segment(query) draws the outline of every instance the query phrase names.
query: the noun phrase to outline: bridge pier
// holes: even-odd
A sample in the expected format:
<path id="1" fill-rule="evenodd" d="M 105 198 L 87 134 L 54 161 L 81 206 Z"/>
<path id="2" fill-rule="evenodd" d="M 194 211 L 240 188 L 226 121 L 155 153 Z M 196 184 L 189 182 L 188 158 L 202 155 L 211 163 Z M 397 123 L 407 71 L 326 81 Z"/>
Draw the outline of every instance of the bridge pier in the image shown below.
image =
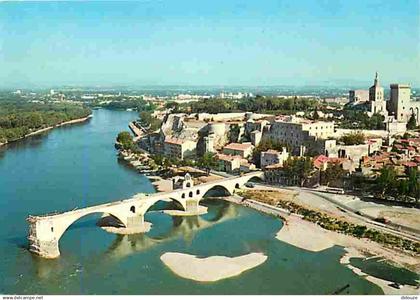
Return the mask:
<path id="1" fill-rule="evenodd" d="M 199 209 L 199 200 L 197 199 L 190 199 L 186 201 L 186 204 L 185 211 L 190 213 L 192 214 L 197 213 L 198 215 Z"/>
<path id="2" fill-rule="evenodd" d="M 131 216 L 127 217 L 126 226 L 126 228 L 139 227 L 144 227 L 145 223 L 144 219 L 144 215 L 134 215 L 136 216 Z"/>
<path id="3" fill-rule="evenodd" d="M 37 221 L 37 219 L 29 217 L 28 219 L 29 225 L 29 235 L 28 233 L 29 248 L 30 252 L 46 258 L 54 258 L 59 257 L 60 253 L 59 251 L 58 240 L 55 236 L 51 234 L 45 235 L 39 234 L 39 231 L 43 231 L 43 229 Z"/>

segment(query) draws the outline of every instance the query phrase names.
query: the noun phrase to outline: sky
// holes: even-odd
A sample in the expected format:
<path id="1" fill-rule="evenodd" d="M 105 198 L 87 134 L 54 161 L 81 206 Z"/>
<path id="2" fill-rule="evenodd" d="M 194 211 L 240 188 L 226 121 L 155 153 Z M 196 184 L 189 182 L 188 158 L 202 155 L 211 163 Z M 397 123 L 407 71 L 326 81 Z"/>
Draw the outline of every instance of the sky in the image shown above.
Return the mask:
<path id="1" fill-rule="evenodd" d="M 127 1 L 9 2 L 0 0 L 0 87 L 46 86 L 55 85 L 98 85 L 102 86 L 123 85 L 131 86 L 152 85 L 247 85 L 251 86 L 276 85 L 371 84 L 377 70 L 383 83 L 401 82 L 420 87 L 420 16 L 418 0 L 381 1 L 373 0 L 253 0 L 157 0 Z"/>

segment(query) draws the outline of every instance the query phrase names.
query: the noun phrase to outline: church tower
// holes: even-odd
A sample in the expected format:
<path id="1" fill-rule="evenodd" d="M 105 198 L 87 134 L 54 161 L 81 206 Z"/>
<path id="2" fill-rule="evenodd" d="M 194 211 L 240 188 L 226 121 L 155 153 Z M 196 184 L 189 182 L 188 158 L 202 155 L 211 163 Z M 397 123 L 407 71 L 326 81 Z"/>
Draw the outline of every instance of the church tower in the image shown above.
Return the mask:
<path id="1" fill-rule="evenodd" d="M 369 88 L 369 96 L 370 110 L 372 114 L 377 113 L 381 114 L 382 115 L 387 115 L 386 104 L 384 100 L 384 91 L 383 87 L 380 86 L 378 74 L 376 71 L 374 82 L 374 85 Z"/>

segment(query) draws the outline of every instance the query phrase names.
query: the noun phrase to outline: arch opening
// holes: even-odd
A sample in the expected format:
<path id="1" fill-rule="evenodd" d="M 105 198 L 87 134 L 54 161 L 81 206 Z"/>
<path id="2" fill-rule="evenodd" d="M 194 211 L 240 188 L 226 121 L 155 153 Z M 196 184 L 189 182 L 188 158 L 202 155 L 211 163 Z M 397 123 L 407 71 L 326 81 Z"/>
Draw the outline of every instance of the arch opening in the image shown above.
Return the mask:
<path id="1" fill-rule="evenodd" d="M 189 193 L 189 197 L 192 198 L 193 196 L 193 192 L 191 190 Z"/>
<path id="2" fill-rule="evenodd" d="M 254 176 L 250 178 L 246 181 L 249 182 L 255 183 L 259 183 L 263 182 L 263 179 L 261 177 L 257 176 Z"/>
<path id="3" fill-rule="evenodd" d="M 134 213 L 135 213 L 135 206 L 131 206 L 130 209 L 131 212 Z"/>
<path id="4" fill-rule="evenodd" d="M 119 217 L 114 214 L 101 211 L 93 212 L 82 215 L 74 219 L 66 225 L 62 226 L 62 231 L 60 232 L 55 231 L 56 233 L 58 243 L 62 237 L 67 231 L 75 229 L 96 226 L 100 226 L 125 227 L 124 223 Z M 100 215 L 105 213 L 108 215 L 103 217 L 95 218 L 92 216 L 96 215 Z M 86 217 L 86 220 L 80 222 L 78 221 Z"/>
<path id="5" fill-rule="evenodd" d="M 202 198 L 203 199 L 207 197 L 217 197 L 230 196 L 231 194 L 229 190 L 225 187 L 221 185 L 216 185 L 214 186 L 205 192 Z"/>
<path id="6" fill-rule="evenodd" d="M 181 202 L 174 198 L 169 198 L 167 199 L 172 201 L 170 201 L 158 200 L 146 210 L 145 215 L 149 212 L 167 210 L 185 210 L 183 205 Z"/>

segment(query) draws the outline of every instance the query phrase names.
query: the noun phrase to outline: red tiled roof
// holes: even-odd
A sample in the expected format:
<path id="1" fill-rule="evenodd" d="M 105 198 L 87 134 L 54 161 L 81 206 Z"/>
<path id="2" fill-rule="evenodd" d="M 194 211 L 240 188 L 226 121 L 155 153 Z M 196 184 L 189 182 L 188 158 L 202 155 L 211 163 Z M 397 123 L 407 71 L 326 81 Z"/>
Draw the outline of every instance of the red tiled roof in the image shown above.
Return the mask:
<path id="1" fill-rule="evenodd" d="M 220 160 L 227 161 L 232 161 L 237 159 L 241 160 L 242 158 L 239 156 L 234 156 L 222 154 L 217 154 L 217 158 Z"/>
<path id="2" fill-rule="evenodd" d="M 320 156 L 316 156 L 313 161 L 313 165 L 318 168 L 323 164 L 327 162 L 328 162 L 329 158 L 327 156 L 323 155 L 318 155 Z"/>
<path id="3" fill-rule="evenodd" d="M 279 163 L 277 164 L 270 165 L 265 167 L 265 169 L 275 169 L 282 168 L 283 166 L 283 165 Z"/>
<path id="4" fill-rule="evenodd" d="M 232 150 L 243 151 L 248 149 L 252 147 L 252 144 L 250 143 L 242 143 L 244 144 L 238 143 L 232 143 L 225 146 L 224 149 Z"/>
<path id="5" fill-rule="evenodd" d="M 409 161 L 411 162 L 407 162 L 403 163 L 404 166 L 409 167 L 416 167 L 417 165 L 417 163 L 415 162 Z"/>

